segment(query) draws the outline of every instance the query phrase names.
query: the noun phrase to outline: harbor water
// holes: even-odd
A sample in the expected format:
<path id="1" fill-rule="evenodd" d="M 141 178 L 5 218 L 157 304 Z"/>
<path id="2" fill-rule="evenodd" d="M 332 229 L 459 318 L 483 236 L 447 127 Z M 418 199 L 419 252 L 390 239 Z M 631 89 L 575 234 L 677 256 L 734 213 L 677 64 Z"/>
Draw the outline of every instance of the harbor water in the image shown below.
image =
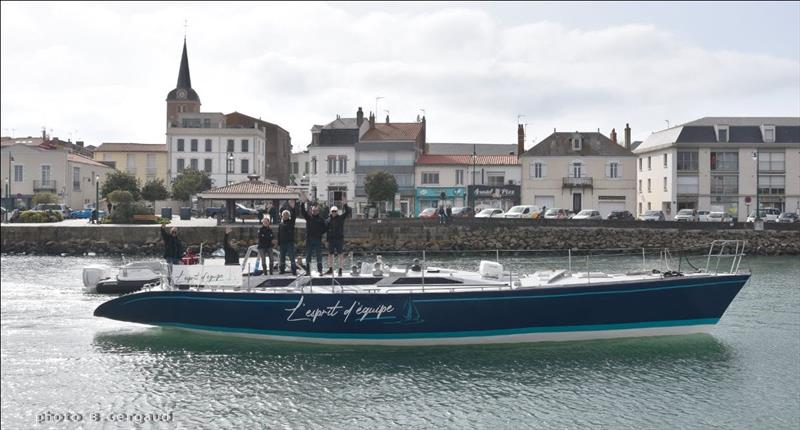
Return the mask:
<path id="1" fill-rule="evenodd" d="M 2 308 L 2 429 L 56 428 L 482 428 L 505 429 L 535 428 L 800 429 L 800 259 L 793 257 L 745 257 L 741 266 L 754 274 L 710 335 L 630 339 L 585 342 L 425 348 L 320 346 L 203 335 L 118 322 L 91 316 L 95 308 L 110 297 L 83 293 L 80 269 L 92 263 L 121 264 L 121 259 L 77 257 L 3 256 L 0 288 Z M 504 255 L 501 260 L 510 270 L 528 272 L 541 268 L 565 267 L 566 260 Z M 640 257 L 592 258 L 590 270 L 623 270 L 641 265 Z M 477 269 L 477 262 L 472 255 L 428 257 L 450 267 Z M 387 261 L 399 262 L 403 258 L 386 256 Z M 587 264 L 576 257 L 572 265 Z"/>

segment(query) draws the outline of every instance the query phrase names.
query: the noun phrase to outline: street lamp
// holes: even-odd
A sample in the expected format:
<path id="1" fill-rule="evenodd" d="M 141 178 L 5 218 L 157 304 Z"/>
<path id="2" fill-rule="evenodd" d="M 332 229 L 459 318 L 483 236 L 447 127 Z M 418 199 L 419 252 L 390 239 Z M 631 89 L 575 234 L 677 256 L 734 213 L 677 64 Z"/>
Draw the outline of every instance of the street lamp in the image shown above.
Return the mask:
<path id="1" fill-rule="evenodd" d="M 760 221 L 759 202 L 759 186 L 760 188 L 759 178 L 760 172 L 759 153 L 757 148 L 752 154 L 753 158 L 756 162 L 756 171 L 757 177 L 756 186 L 757 184 L 756 190 L 756 194 L 755 213 L 756 213 L 754 222 L 756 223 Z"/>
<path id="2" fill-rule="evenodd" d="M 226 161 L 226 186 L 229 185 L 228 176 L 229 173 L 231 169 L 230 168 L 231 163 L 234 159 L 234 157 L 233 153 L 228 153 Z"/>
<path id="3" fill-rule="evenodd" d="M 471 200 L 471 205 L 474 211 L 474 199 L 476 180 L 475 181 L 477 159 L 476 146 L 474 145 L 473 149 L 473 153 L 471 157 L 473 163 L 472 182 L 473 188 L 472 193 L 468 196 L 468 200 Z"/>
<path id="4" fill-rule="evenodd" d="M 99 222 L 99 183 L 100 177 L 98 174 L 95 179 L 96 181 L 96 196 L 95 209 L 97 216 L 95 222 Z"/>
<path id="5" fill-rule="evenodd" d="M 6 206 L 7 210 L 6 215 L 7 218 L 12 209 L 9 203 L 7 203 L 11 201 L 10 198 L 10 178 L 6 178 L 5 181 L 6 201 L 7 199 Z"/>

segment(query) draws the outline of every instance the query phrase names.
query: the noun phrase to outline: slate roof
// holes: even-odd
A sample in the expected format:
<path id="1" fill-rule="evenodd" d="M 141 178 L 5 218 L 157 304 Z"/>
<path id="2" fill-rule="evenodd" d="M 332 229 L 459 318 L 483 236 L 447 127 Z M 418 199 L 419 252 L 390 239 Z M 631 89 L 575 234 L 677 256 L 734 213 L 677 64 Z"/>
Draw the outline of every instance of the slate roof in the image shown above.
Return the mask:
<path id="1" fill-rule="evenodd" d="M 620 144 L 616 144 L 603 134 L 596 132 L 555 132 L 521 155 L 524 157 L 573 156 L 635 156 L 632 152 Z M 573 150 L 570 140 L 577 134 L 581 135 L 582 141 L 581 150 L 577 151 Z"/>
<path id="2" fill-rule="evenodd" d="M 361 138 L 361 141 L 380 141 L 403 140 L 416 140 L 419 135 L 422 131 L 423 123 L 418 123 L 376 123 L 374 127 L 369 129 Z"/>
<path id="3" fill-rule="evenodd" d="M 356 118 L 338 118 L 333 121 L 322 127 L 322 129 L 328 130 L 331 129 L 358 129 L 357 120 Z"/>
<path id="4" fill-rule="evenodd" d="M 762 132 L 762 125 L 775 125 L 775 143 L 800 143 L 800 117 L 706 117 L 653 133 L 636 149 L 637 153 L 644 152 L 682 143 L 710 144 L 719 143 L 764 143 Z M 716 125 L 728 125 L 728 142 L 717 142 Z"/>
<path id="5" fill-rule="evenodd" d="M 192 89 L 191 84 L 190 72 L 189 70 L 187 49 L 186 40 L 184 42 L 177 83 L 176 88 L 168 93 L 167 100 L 178 100 L 177 93 L 179 89 L 185 89 L 187 92 L 187 100 L 199 101 L 199 97 L 195 90 Z"/>
<path id="6" fill-rule="evenodd" d="M 95 152 L 167 152 L 167 145 L 165 144 L 128 143 L 105 142 L 95 149 Z"/>
<path id="7" fill-rule="evenodd" d="M 438 155 L 423 154 L 417 160 L 416 165 L 473 165 L 472 155 L 448 155 L 436 154 Z M 477 165 L 520 165 L 517 155 L 477 155 L 474 164 Z"/>
<path id="8" fill-rule="evenodd" d="M 476 144 L 468 143 L 428 143 L 427 153 L 432 155 L 441 154 L 472 154 L 473 150 L 479 155 L 503 155 L 516 154 L 517 148 L 517 144 L 494 144 L 480 143 Z"/>

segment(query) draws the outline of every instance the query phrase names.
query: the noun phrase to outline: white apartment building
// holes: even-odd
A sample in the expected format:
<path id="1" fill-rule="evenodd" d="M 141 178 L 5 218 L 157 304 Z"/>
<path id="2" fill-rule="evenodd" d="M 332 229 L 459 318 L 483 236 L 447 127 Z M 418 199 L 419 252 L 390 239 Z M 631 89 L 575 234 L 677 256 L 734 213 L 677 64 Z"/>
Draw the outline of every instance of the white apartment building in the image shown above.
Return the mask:
<path id="1" fill-rule="evenodd" d="M 613 140 L 597 132 L 554 132 L 522 155 L 522 204 L 532 204 L 540 207 L 569 209 L 577 213 L 583 209 L 597 209 L 604 218 L 613 210 L 626 210 L 635 213 L 636 192 L 635 184 L 636 176 L 635 165 L 636 157 L 627 147 L 616 143 L 616 133 L 612 132 Z M 630 129 L 626 127 L 626 146 L 630 141 Z"/>
<path id="2" fill-rule="evenodd" d="M 333 205 L 342 206 L 346 201 L 353 207 L 356 191 L 356 151 L 355 146 L 359 140 L 369 129 L 369 124 L 364 118 L 362 108 L 358 107 L 355 118 L 343 118 L 338 116 L 335 120 L 323 126 L 315 126 L 312 130 L 312 143 L 308 146 L 309 194 L 311 199 Z"/>
<path id="3" fill-rule="evenodd" d="M 649 210 L 663 210 L 668 219 L 684 208 L 726 212 L 739 221 L 745 221 L 748 213 L 754 211 L 757 198 L 762 208 L 773 207 L 783 211 L 800 211 L 800 117 L 706 117 L 654 133 L 633 151 L 638 155 L 637 165 L 638 213 Z"/>
<path id="4" fill-rule="evenodd" d="M 179 120 L 178 126 L 167 127 L 168 175 L 171 181 L 187 167 L 209 173 L 215 187 L 248 180 L 248 175 L 256 174 L 265 179 L 265 169 L 269 169 L 266 153 L 266 132 L 255 122 L 251 128 L 227 128 L 226 123 L 226 115 L 219 113 L 209 113 L 192 112 L 178 114 Z"/>
<path id="5" fill-rule="evenodd" d="M 48 192 L 57 195 L 63 203 L 73 209 L 82 209 L 87 204 L 95 202 L 97 189 L 97 179 L 99 175 L 101 187 L 106 175 L 115 169 L 78 154 L 71 154 L 68 149 L 52 146 L 40 139 L 28 141 L 3 142 L 0 160 L 0 169 L 4 181 L 3 202 L 6 206 L 10 203 L 15 207 L 31 208 L 32 204 L 31 200 L 35 193 Z M 7 195 L 10 191 L 11 197 Z"/>

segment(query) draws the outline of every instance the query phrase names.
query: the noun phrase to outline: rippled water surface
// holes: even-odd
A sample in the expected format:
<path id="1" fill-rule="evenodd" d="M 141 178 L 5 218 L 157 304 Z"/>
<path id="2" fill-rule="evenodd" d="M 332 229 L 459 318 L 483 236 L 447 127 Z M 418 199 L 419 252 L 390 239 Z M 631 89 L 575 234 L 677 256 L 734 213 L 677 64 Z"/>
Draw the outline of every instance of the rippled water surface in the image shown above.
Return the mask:
<path id="1" fill-rule="evenodd" d="M 128 324 L 92 317 L 93 308 L 109 298 L 83 294 L 80 276 L 84 264 L 120 262 L 103 258 L 2 256 L 2 429 L 53 428 L 504 428 L 792 428 L 800 428 L 800 264 L 796 258 L 746 258 L 744 264 L 755 273 L 710 335 L 567 343 L 423 348 L 313 346 L 200 335 Z M 599 260 L 597 269 L 638 265 L 637 260 Z M 529 266 L 530 260 L 520 257 L 505 260 L 515 271 Z M 447 265 L 475 268 L 471 258 L 446 259 Z M 82 422 L 69 424 L 56 422 L 65 413 L 80 414 Z M 152 414 L 171 414 L 171 423 L 152 424 Z M 91 413 L 105 421 L 94 425 Z"/>

